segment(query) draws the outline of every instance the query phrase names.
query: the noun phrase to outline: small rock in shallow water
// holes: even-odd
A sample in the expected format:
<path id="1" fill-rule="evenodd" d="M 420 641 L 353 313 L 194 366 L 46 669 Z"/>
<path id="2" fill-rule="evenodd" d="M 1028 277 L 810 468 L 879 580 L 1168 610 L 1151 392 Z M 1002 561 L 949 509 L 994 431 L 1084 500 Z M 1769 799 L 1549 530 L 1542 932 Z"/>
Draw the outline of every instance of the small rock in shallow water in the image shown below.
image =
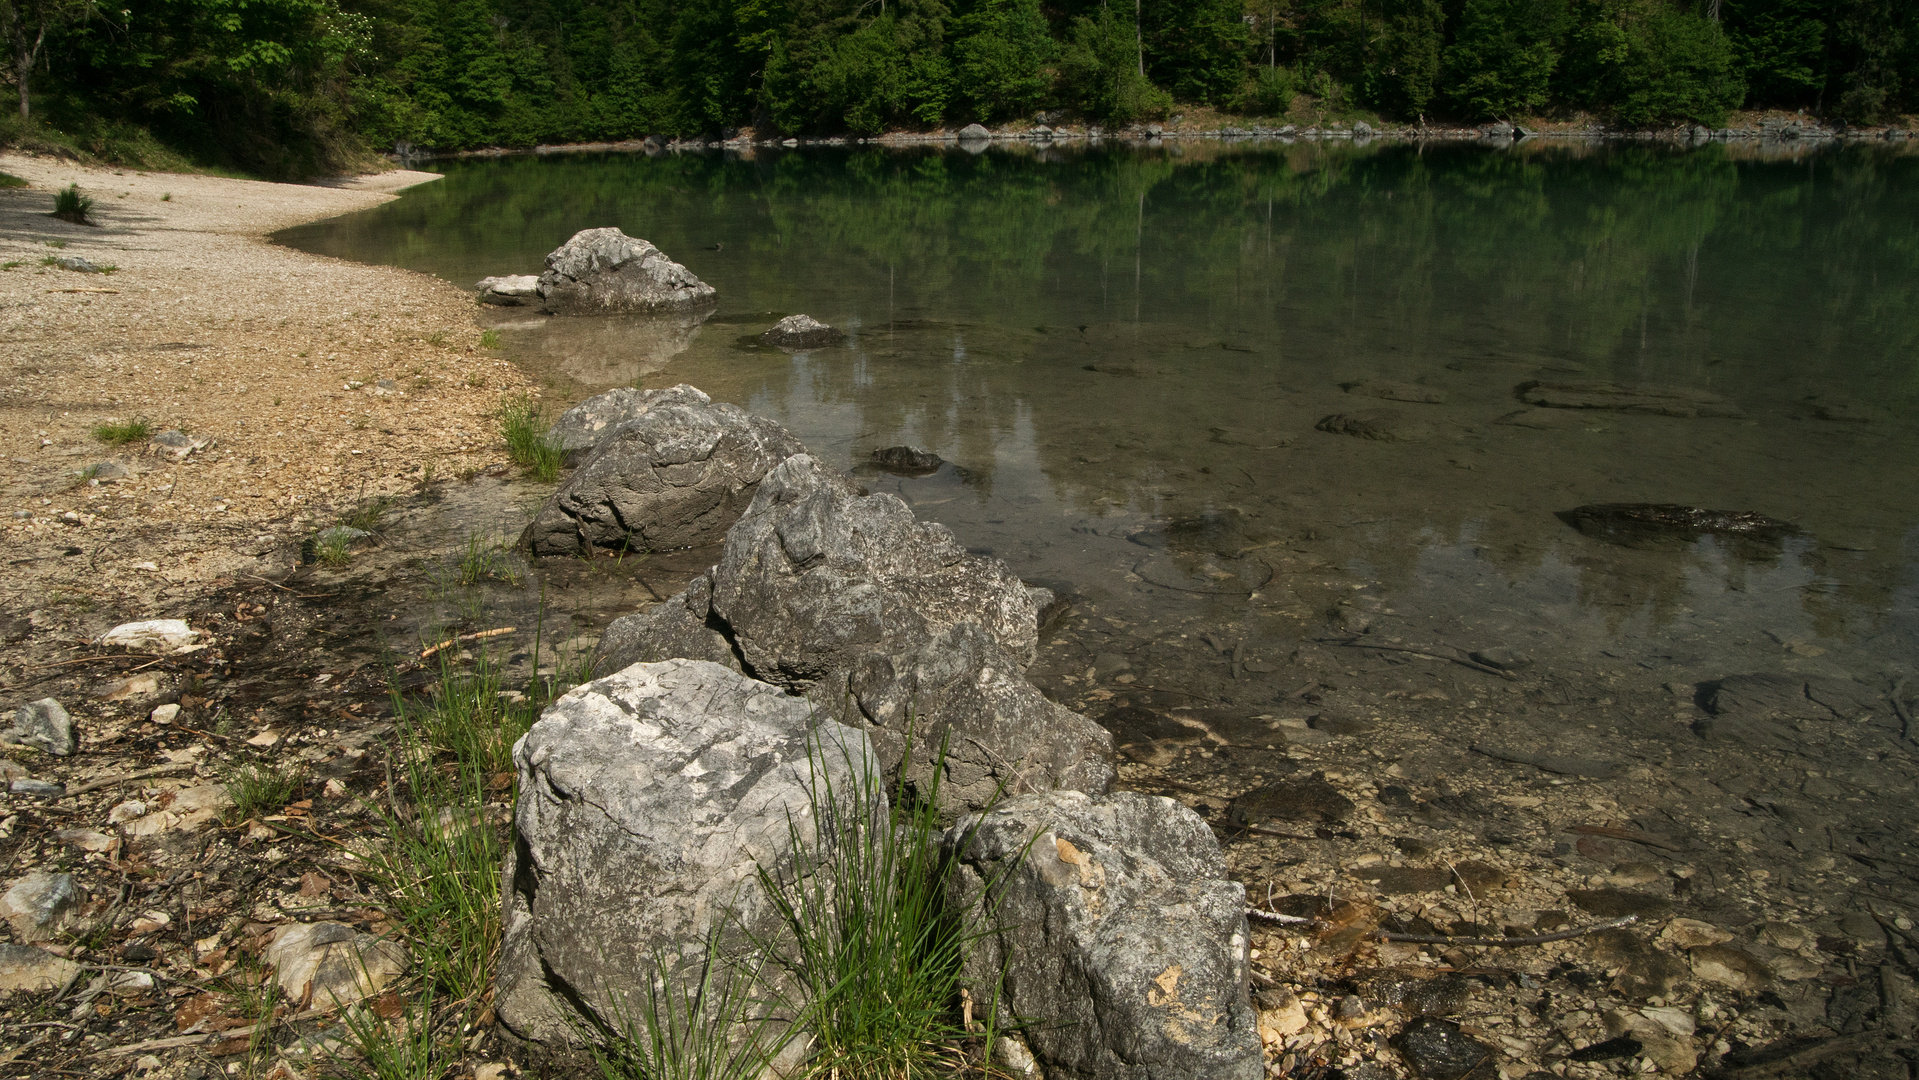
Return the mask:
<path id="1" fill-rule="evenodd" d="M 1411 403 L 1443 403 L 1446 399 L 1444 394 L 1439 391 L 1415 384 L 1389 380 L 1368 378 L 1340 384 L 1345 392 L 1360 396 Z"/>
<path id="2" fill-rule="evenodd" d="M 504 275 L 484 278 L 477 283 L 479 303 L 500 306 L 527 306 L 539 304 L 540 299 L 538 289 L 539 275 Z"/>
<path id="3" fill-rule="evenodd" d="M 935 453 L 911 446 L 901 445 L 874 450 L 871 456 L 872 461 L 881 468 L 891 472 L 908 475 L 922 475 L 934 472 L 943 464 L 943 459 Z"/>
<path id="4" fill-rule="evenodd" d="M 7 742 L 32 746 L 55 756 L 70 756 L 77 750 L 78 742 L 72 717 L 58 701 L 52 698 L 44 698 L 18 707 L 14 712 L 12 728 L 0 738 Z"/>
<path id="5" fill-rule="evenodd" d="M 1709 923 L 1694 919 L 1676 918 L 1669 922 L 1659 936 L 1660 940 L 1680 949 L 1694 949 L 1722 943 L 1731 940 L 1731 934 Z"/>
<path id="6" fill-rule="evenodd" d="M 1360 412 L 1334 414 L 1326 417 L 1314 426 L 1322 432 L 1348 435 L 1371 441 L 1390 442 L 1423 441 L 1432 437 L 1435 431 L 1431 424 L 1410 418 L 1395 410 L 1370 410 Z"/>
<path id="7" fill-rule="evenodd" d="M 1233 800 L 1229 812 L 1230 821 L 1239 826 L 1258 826 L 1278 821 L 1344 821 L 1355 811 L 1355 805 L 1320 775 L 1268 784 L 1244 793 Z"/>
<path id="8" fill-rule="evenodd" d="M 845 336 L 842 331 L 804 314 L 796 314 L 782 319 L 771 328 L 761 334 L 760 340 L 764 344 L 781 348 L 799 350 L 825 347 L 839 343 Z"/>

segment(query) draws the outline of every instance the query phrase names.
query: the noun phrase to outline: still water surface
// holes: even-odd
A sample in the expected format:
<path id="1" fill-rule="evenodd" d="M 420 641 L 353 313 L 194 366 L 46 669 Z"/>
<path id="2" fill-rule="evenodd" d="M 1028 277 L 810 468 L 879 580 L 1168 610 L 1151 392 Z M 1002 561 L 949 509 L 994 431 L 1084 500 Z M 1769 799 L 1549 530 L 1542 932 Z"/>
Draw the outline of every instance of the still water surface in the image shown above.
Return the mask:
<path id="1" fill-rule="evenodd" d="M 1076 597 L 1090 618 L 1043 674 L 1058 692 L 1147 685 L 1259 710 L 1294 688 L 1285 660 L 1296 643 L 1368 631 L 1403 646 L 1518 650 L 1569 681 L 1597 664 L 1676 688 L 1744 671 L 1847 675 L 1886 691 L 1919 654 L 1919 158 L 1868 149 L 1743 159 L 1725 148 L 1294 145 L 986 152 L 807 151 L 749 156 L 569 156 L 461 162 L 384 208 L 283 233 L 282 241 L 315 252 L 418 269 L 467 286 L 485 274 L 530 273 L 574 230 L 610 224 L 653 241 L 720 291 L 710 318 L 667 323 L 489 313 L 511 354 L 568 400 L 611 385 L 689 383 L 786 424 L 820 456 L 951 527 L 963 542 Z M 1799 528 L 1778 546 L 1737 549 L 1706 539 L 1628 548 L 1578 533 L 1555 513 L 1606 501 L 1668 503 L 1760 512 Z M 1695 417 L 1529 407 L 1518 390 L 1537 380 L 1660 384 L 1719 395 L 1738 416 Z M 849 329 L 847 346 L 794 355 L 753 344 L 774 318 L 797 311 Z M 1329 414 L 1394 409 L 1420 439 L 1383 443 L 1315 429 Z M 892 478 L 863 467 L 872 449 L 906 442 L 934 450 L 952 464 L 925 479 Z M 1368 378 L 1412 385 L 1433 402 L 1379 400 L 1341 388 Z"/>

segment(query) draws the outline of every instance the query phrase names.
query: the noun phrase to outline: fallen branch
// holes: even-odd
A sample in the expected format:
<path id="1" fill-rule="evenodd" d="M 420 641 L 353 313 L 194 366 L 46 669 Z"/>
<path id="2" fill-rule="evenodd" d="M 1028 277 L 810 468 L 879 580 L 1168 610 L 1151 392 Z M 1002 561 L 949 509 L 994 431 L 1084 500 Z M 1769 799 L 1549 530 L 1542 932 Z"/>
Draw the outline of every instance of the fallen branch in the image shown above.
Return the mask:
<path id="1" fill-rule="evenodd" d="M 191 762 L 180 762 L 150 768 L 116 776 L 89 781 L 85 783 L 68 787 L 63 797 L 78 795 L 127 782 L 180 772 L 191 772 L 196 766 Z"/>
<path id="2" fill-rule="evenodd" d="M 1579 825 L 1570 827 L 1568 831 L 1576 834 L 1597 836 L 1624 840 L 1666 850 L 1678 852 L 1682 850 L 1681 846 L 1665 839 L 1637 830 L 1606 826 Z"/>
<path id="3" fill-rule="evenodd" d="M 1246 911 L 1247 917 L 1287 925 L 1313 925 L 1318 921 L 1310 917 L 1294 916 L 1256 907 L 1249 906 Z"/>
<path id="4" fill-rule="evenodd" d="M 418 659 L 424 660 L 445 649 L 459 643 L 493 638 L 516 632 L 517 628 L 509 626 L 457 636 L 441 643 L 427 648 L 420 653 Z"/>
<path id="5" fill-rule="evenodd" d="M 1460 656 L 1450 656 L 1420 648 L 1365 642 L 1356 637 L 1341 639 L 1320 639 L 1336 644 L 1352 647 L 1400 653 L 1457 664 L 1511 681 L 1517 681 L 1517 676 L 1510 672 Z"/>
<path id="6" fill-rule="evenodd" d="M 22 665 L 28 669 L 37 670 L 99 661 L 132 659 L 136 658 L 165 659 L 165 657 L 154 654 L 121 653 L 86 657 L 63 661 L 40 664 Z"/>
<path id="7" fill-rule="evenodd" d="M 1595 932 L 1627 926 L 1637 921 L 1638 915 L 1629 916 L 1570 930 L 1540 935 L 1500 938 L 1405 934 L 1381 931 L 1373 935 L 1381 940 L 1405 943 L 1460 946 L 1465 947 L 1512 947 L 1537 945 L 1576 938 Z"/>

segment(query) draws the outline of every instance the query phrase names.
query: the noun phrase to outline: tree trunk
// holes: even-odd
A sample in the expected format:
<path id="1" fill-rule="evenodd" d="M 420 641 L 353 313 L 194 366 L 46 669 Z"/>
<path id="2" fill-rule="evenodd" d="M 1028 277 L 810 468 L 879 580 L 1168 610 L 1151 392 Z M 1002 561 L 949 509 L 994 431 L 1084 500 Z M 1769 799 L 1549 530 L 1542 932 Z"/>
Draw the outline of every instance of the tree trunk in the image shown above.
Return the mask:
<path id="1" fill-rule="evenodd" d="M 1136 46 L 1138 61 L 1138 72 L 1143 78 L 1145 74 L 1143 56 L 1143 32 L 1141 24 L 1141 8 L 1142 0 L 1136 0 L 1136 20 Z"/>

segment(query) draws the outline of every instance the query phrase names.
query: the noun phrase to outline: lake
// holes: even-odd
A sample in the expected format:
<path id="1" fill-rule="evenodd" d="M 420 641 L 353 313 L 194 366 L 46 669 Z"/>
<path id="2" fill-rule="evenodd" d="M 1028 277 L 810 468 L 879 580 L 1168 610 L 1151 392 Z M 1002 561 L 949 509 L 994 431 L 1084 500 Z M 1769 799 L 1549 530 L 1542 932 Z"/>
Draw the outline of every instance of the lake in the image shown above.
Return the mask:
<path id="1" fill-rule="evenodd" d="M 1854 848 L 1912 844 L 1913 756 L 1897 710 L 1919 643 L 1919 159 L 1890 147 L 1808 151 L 1601 144 L 1205 144 L 962 150 L 821 149 L 743 154 L 517 156 L 436 164 L 446 177 L 380 209 L 282 234 L 303 250 L 433 273 L 466 287 L 487 274 L 530 273 L 576 229 L 612 225 L 652 241 L 718 289 L 719 307 L 705 320 L 549 319 L 510 309 L 484 311 L 511 355 L 565 402 L 612 385 L 689 383 L 784 424 L 823 458 L 1073 601 L 1030 674 L 1052 696 L 1107 722 L 1129 746 L 1128 783 L 1189 793 L 1216 816 L 1233 793 L 1304 767 L 1409 790 L 1425 806 L 1477 790 L 1481 802 L 1456 814 L 1471 843 L 1583 858 L 1491 801 L 1499 791 L 1582 787 L 1595 819 L 1752 840 L 1709 857 L 1766 870 L 1765 896 L 1808 900 L 1861 877 L 1909 899 L 1913 882 L 1892 866 L 1804 863 L 1808 820 Z M 1580 531 L 1569 510 L 1610 503 L 1680 504 L 1785 522 L 1763 534 Z M 846 346 L 790 354 L 755 341 L 776 318 L 801 311 L 849 331 Z M 949 462 L 925 478 L 892 477 L 867 465 L 872 450 L 908 442 Z M 1811 712 L 1717 696 L 1724 679 L 1755 675 Z M 1807 809 L 1793 827 L 1725 809 L 1754 794 Z M 1544 752 L 1619 765 L 1617 777 L 1515 761 Z M 1255 844 L 1238 867 L 1251 879 L 1290 864 Z"/>

